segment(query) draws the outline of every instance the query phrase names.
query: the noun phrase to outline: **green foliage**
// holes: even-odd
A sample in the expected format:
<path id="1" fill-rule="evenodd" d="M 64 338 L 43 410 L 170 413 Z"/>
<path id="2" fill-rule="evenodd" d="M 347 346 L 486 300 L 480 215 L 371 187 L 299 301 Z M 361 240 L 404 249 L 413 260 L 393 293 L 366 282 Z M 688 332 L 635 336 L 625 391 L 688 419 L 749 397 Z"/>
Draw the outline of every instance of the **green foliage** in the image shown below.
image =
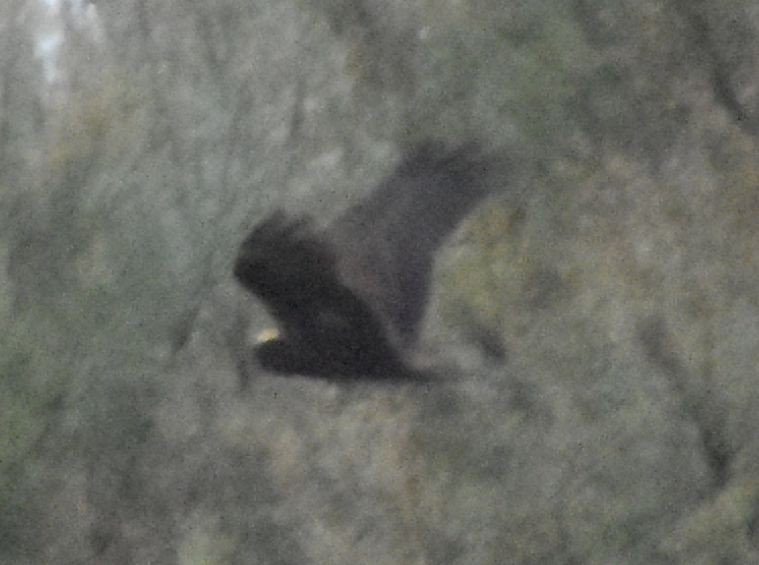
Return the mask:
<path id="1" fill-rule="evenodd" d="M 456 323 L 467 323 L 467 316 L 477 316 L 476 322 L 498 333 L 502 331 L 503 322 L 510 307 L 509 290 L 519 285 L 517 281 L 525 276 L 525 260 L 519 257 L 517 233 L 518 214 L 503 205 L 491 207 L 471 222 L 466 239 L 467 253 L 455 257 L 451 266 L 444 271 L 442 285 L 444 295 L 443 312 Z"/>
<path id="2" fill-rule="evenodd" d="M 675 531 L 665 538 L 662 545 L 664 551 L 674 560 L 681 562 L 701 563 L 705 564 L 723 561 L 732 562 L 741 562 L 746 554 L 752 552 L 745 537 L 746 525 L 756 523 L 756 509 L 759 504 L 759 481 L 753 476 L 737 480 L 714 498 L 705 502 L 697 511 L 689 513 Z"/>
<path id="3" fill-rule="evenodd" d="M 756 100 L 756 23 L 751 2 L 558 0 L 383 3 L 343 1 L 139 3 L 97 3 L 92 30 L 72 12 L 58 83 L 47 86 L 33 57 L 33 33 L 17 29 L 1 36 L 3 70 L 0 167 L 0 508 L 0 562 L 332 562 L 561 563 L 756 562 L 756 405 L 759 169 L 751 116 Z M 508 352 L 504 360 L 460 357 L 468 369 L 423 390 L 257 378 L 242 395 L 226 340 L 240 304 L 231 289 L 228 263 L 244 224 L 278 205 L 337 212 L 408 139 L 476 139 L 513 157 L 514 177 L 504 183 L 504 201 L 494 200 L 473 217 L 442 275 L 442 313 L 458 328 L 482 329 Z M 650 316 L 661 317 L 660 358 L 647 359 L 639 328 Z M 0 9 L 10 26 L 31 23 L 11 3 Z M 526 180 L 522 170 L 534 172 L 522 201 L 511 191 Z M 719 470 L 708 439 L 716 437 L 724 446 Z"/>
<path id="4" fill-rule="evenodd" d="M 533 14 L 531 21 L 541 22 L 532 26 L 533 33 L 515 48 L 509 49 L 509 58 L 513 67 L 511 74 L 512 78 L 507 90 L 512 97 L 511 117 L 520 125 L 525 135 L 544 147 L 555 145 L 571 134 L 575 120 L 572 109 L 573 103 L 579 95 L 580 77 L 583 70 L 593 64 L 593 54 L 586 44 L 581 34 L 564 7 L 567 3 L 559 2 L 546 7 L 540 14 Z M 508 46 L 508 31 L 503 38 Z"/>
<path id="5" fill-rule="evenodd" d="M 48 482 L 42 470 L 42 464 L 45 454 L 41 452 L 41 446 L 52 423 L 60 416 L 61 400 L 70 381 L 68 367 L 56 353 L 55 341 L 49 333 L 50 327 L 37 325 L 45 321 L 41 318 L 16 320 L 11 324 L 6 316 L 4 322 L 5 331 L 0 338 L 0 506 L 3 510 L 0 520 L 0 556 L 26 552 L 34 545 L 29 543 L 37 533 L 34 525 L 38 519 L 36 513 L 44 510 L 43 498 L 38 495 L 47 489 Z"/>

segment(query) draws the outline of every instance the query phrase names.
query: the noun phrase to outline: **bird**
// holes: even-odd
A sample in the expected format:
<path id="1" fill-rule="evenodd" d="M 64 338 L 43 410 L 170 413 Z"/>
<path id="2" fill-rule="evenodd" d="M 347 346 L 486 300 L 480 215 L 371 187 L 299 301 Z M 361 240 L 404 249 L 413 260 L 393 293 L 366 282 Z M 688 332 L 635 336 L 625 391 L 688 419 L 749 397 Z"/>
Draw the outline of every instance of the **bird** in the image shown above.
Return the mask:
<path id="1" fill-rule="evenodd" d="M 255 226 L 239 246 L 232 273 L 241 286 L 260 300 L 279 326 L 265 335 L 253 349 L 260 368 L 275 374 L 340 379 L 367 379 L 386 380 L 420 378 L 422 372 L 410 361 L 429 296 L 435 254 L 445 240 L 474 206 L 492 191 L 489 180 L 490 162 L 476 143 L 451 148 L 440 142 L 427 142 L 408 150 L 392 173 L 365 197 L 324 228 L 317 228 L 312 217 L 276 210 Z"/>

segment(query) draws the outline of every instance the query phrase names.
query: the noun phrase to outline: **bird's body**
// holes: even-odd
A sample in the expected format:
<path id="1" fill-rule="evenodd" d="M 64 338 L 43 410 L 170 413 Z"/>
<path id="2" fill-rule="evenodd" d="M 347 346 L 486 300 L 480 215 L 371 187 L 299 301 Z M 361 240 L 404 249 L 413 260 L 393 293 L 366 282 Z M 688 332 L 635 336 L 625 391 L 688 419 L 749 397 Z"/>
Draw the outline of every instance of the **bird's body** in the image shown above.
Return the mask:
<path id="1" fill-rule="evenodd" d="M 263 301 L 280 326 L 280 337 L 259 344 L 255 353 L 262 367 L 278 373 L 336 377 L 400 378 L 418 373 L 407 363 L 408 353 L 414 344 L 426 304 L 435 251 L 473 205 L 486 194 L 484 161 L 470 148 L 450 152 L 436 145 L 427 145 L 409 154 L 399 167 L 368 196 L 325 229 L 317 231 L 306 218 L 290 218 L 278 211 L 256 226 L 240 247 L 233 272 L 240 283 Z"/>

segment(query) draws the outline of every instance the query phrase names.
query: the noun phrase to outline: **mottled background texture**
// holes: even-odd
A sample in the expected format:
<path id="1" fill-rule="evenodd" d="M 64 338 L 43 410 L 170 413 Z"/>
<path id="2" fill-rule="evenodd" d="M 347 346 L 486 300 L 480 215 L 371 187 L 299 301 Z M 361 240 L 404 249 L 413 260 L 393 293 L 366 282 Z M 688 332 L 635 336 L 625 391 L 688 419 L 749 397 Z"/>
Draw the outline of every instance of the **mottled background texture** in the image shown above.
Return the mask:
<path id="1" fill-rule="evenodd" d="M 759 6 L 754 0 L 213 0 L 12 0 L 0 3 L 0 465 L 0 562 L 12 564 L 363 564 L 759 564 Z M 324 224 L 364 197 L 397 163 L 405 149 L 429 138 L 454 145 L 472 140 L 510 162 L 490 201 L 470 214 L 440 251 L 417 356 L 441 377 L 429 386 L 333 382 L 268 374 L 254 367 L 244 390 L 238 377 L 253 335 L 271 323 L 262 305 L 235 284 L 230 270 L 237 246 L 252 225 L 277 208 L 308 213 Z"/>

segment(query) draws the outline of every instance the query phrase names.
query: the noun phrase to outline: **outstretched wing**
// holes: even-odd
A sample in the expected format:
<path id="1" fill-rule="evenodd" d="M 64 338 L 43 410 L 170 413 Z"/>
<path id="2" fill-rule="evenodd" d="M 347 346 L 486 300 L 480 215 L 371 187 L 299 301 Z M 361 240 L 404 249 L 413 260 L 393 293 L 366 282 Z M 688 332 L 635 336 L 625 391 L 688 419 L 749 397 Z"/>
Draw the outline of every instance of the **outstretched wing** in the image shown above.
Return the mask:
<path id="1" fill-rule="evenodd" d="M 405 346 L 413 343 L 426 304 L 435 251 L 478 201 L 488 194 L 488 163 L 476 146 L 466 146 L 450 151 L 440 144 L 428 143 L 409 154 L 389 177 L 377 186 L 367 198 L 348 210 L 329 227 L 328 235 L 340 252 L 336 266 L 343 282 L 366 299 L 391 326 Z"/>

